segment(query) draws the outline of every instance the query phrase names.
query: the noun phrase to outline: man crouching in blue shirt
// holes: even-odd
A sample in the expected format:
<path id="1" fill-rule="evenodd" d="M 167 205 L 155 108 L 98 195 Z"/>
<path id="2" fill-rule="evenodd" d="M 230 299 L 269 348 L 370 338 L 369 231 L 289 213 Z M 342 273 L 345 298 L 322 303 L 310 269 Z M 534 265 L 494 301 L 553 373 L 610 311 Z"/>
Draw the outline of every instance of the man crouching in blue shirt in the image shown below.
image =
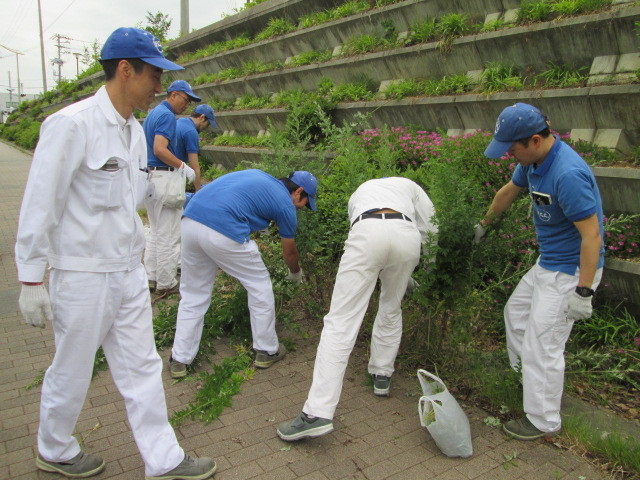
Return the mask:
<path id="1" fill-rule="evenodd" d="M 180 284 L 181 299 L 178 311 L 176 332 L 169 367 L 172 379 L 186 376 L 186 366 L 192 362 L 198 351 L 206 311 L 210 305 L 213 286 L 219 269 L 239 280 L 247 291 L 254 350 L 256 354 L 255 367 L 267 368 L 286 356 L 286 348 L 279 343 L 275 328 L 275 303 L 270 277 L 255 242 L 250 239 L 250 233 L 268 228 L 270 220 L 277 224 L 281 238 L 284 260 L 290 271 L 286 278 L 298 284 L 303 279 L 294 238 L 297 226 L 296 210 L 305 207 L 315 210 L 315 197 L 317 189 L 317 180 L 310 172 L 295 171 L 287 178 L 278 179 L 262 171 L 253 169 L 229 173 L 204 186 L 190 201 L 184 213 L 181 229 L 182 253 L 182 272 Z"/>
<path id="2" fill-rule="evenodd" d="M 507 422 L 503 427 L 507 435 L 520 440 L 530 440 L 556 434 L 561 428 L 560 409 L 564 378 L 564 347 L 575 321 L 589 318 L 592 314 L 592 297 L 601 279 L 604 255 L 602 202 L 595 178 L 588 166 L 572 148 L 550 133 L 547 120 L 537 108 L 523 103 L 518 103 L 503 110 L 497 121 L 494 138 L 484 153 L 488 158 L 499 158 L 508 152 L 519 162 L 510 181 L 497 192 L 485 217 L 476 228 L 474 242 L 478 243 L 486 231 L 485 227 L 509 208 L 523 188 L 528 188 L 533 204 L 533 218 L 541 255 L 534 267 L 525 274 L 511 296 L 504 310 L 508 354 L 513 369 L 521 363 L 525 417 Z"/>

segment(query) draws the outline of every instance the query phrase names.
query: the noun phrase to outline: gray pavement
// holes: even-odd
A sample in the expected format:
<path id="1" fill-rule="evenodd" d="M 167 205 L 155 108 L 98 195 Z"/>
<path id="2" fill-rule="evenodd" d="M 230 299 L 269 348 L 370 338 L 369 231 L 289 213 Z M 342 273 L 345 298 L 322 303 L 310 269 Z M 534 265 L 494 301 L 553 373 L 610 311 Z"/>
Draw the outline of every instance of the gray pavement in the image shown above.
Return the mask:
<path id="1" fill-rule="evenodd" d="M 595 480 L 608 478 L 584 458 L 543 441 L 525 443 L 508 439 L 498 430 L 482 423 L 487 413 L 462 403 L 471 423 L 474 455 L 467 459 L 451 459 L 442 455 L 426 430 L 420 427 L 417 411 L 419 386 L 415 377 L 394 376 L 391 398 L 376 398 L 364 381 L 366 350 L 362 344 L 357 346 L 347 371 L 342 398 L 335 419 L 336 432 L 318 439 L 290 444 L 278 439 L 275 432 L 276 425 L 297 415 L 303 405 L 311 380 L 314 356 L 320 329 L 319 324 L 306 340 L 297 341 L 298 350 L 268 370 L 256 371 L 254 378 L 246 382 L 230 407 L 216 420 L 209 424 L 190 422 L 175 430 L 182 445 L 191 454 L 214 457 L 219 465 L 215 479 L 348 479 L 527 480 Z M 24 390 L 51 361 L 54 350 L 52 329 L 36 329 L 25 325 L 17 308 L 18 288 L 13 251 L 20 203 L 30 164 L 30 156 L 0 142 L 0 182 L 2 207 L 0 213 L 0 414 L 0 479 L 28 480 L 62 478 L 56 475 L 39 472 L 34 464 L 40 389 Z M 97 479 L 139 480 L 144 478 L 143 464 L 132 437 L 121 398 L 108 371 L 102 371 L 93 381 L 77 426 L 87 450 L 105 456 L 107 468 Z M 173 383 L 165 370 L 164 377 L 169 413 L 185 407 L 199 386 L 193 381 Z M 227 340 L 221 339 L 216 346 L 215 362 L 234 353 Z M 161 354 L 165 362 L 170 352 L 164 350 Z"/>

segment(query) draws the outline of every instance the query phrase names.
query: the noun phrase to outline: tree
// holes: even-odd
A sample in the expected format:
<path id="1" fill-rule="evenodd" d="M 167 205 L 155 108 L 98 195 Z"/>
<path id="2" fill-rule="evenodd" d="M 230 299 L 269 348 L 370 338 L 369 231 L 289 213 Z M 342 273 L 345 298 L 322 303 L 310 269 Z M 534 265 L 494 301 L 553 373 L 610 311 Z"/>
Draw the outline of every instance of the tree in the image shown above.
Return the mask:
<path id="1" fill-rule="evenodd" d="M 85 65 L 92 65 L 97 62 L 100 58 L 101 50 L 101 45 L 97 38 L 92 43 L 90 48 L 85 45 L 83 51 L 80 61 Z"/>
<path id="2" fill-rule="evenodd" d="M 146 17 L 147 25 L 143 27 L 140 26 L 141 22 L 136 26 L 153 34 L 159 39 L 161 43 L 165 43 L 167 40 L 167 35 L 171 26 L 172 20 L 168 14 L 164 14 L 159 11 L 157 13 L 153 14 L 147 10 Z"/>

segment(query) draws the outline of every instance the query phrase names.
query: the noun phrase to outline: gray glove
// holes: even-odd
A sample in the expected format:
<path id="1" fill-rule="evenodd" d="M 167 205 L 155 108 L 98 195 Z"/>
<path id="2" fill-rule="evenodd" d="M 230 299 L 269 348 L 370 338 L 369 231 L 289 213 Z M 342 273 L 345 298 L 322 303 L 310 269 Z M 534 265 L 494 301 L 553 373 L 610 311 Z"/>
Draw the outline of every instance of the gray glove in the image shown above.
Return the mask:
<path id="1" fill-rule="evenodd" d="M 45 328 L 45 319 L 52 322 L 53 316 L 49 296 L 47 291 L 44 285 L 24 285 L 23 283 L 19 300 L 19 307 L 22 314 L 25 319 L 26 323 L 36 327 Z"/>
<path id="2" fill-rule="evenodd" d="M 289 281 L 293 282 L 294 284 L 299 285 L 302 283 L 303 277 L 303 272 L 301 268 L 297 273 L 295 273 L 289 272 L 285 278 Z"/>
<path id="3" fill-rule="evenodd" d="M 405 297 L 411 295 L 415 289 L 419 287 L 420 285 L 418 282 L 411 277 L 410 276 L 407 283 L 407 287 L 405 291 Z"/>
<path id="4" fill-rule="evenodd" d="M 474 227 L 474 232 L 473 245 L 478 245 L 486 234 L 487 230 L 486 226 L 485 228 L 481 223 L 479 223 Z"/>
<path id="5" fill-rule="evenodd" d="M 592 316 L 592 296 L 584 297 L 575 292 L 574 292 L 571 297 L 568 304 L 568 309 L 566 314 L 567 318 L 574 321 L 587 319 Z"/>

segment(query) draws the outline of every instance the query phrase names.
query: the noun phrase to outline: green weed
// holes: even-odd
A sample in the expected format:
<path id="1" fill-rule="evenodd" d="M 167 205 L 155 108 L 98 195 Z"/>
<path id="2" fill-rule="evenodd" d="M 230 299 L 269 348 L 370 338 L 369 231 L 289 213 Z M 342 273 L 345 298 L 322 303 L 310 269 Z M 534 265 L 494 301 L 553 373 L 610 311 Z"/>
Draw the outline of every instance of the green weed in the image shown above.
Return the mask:
<path id="1" fill-rule="evenodd" d="M 514 65 L 495 62 L 487 64 L 481 76 L 480 86 L 483 92 L 488 94 L 500 91 L 520 90 L 524 88 L 523 82 Z"/>
<path id="2" fill-rule="evenodd" d="M 573 442 L 584 446 L 590 451 L 606 457 L 607 461 L 617 470 L 640 473 L 640 442 L 634 437 L 626 436 L 615 430 L 608 432 L 604 432 L 596 428 L 586 415 L 573 414 L 563 415 L 563 434 Z"/>
<path id="3" fill-rule="evenodd" d="M 212 374 L 202 373 L 195 379 L 200 382 L 202 387 L 198 389 L 194 398 L 185 408 L 174 413 L 170 419 L 170 423 L 175 426 L 179 426 L 188 418 L 209 423 L 218 417 L 226 407 L 231 406 L 233 396 L 239 391 L 243 382 L 253 377 L 254 370 L 250 367 L 252 360 L 246 347 L 236 347 L 238 352 L 236 356 L 224 359 L 220 365 L 214 365 Z"/>
<path id="4" fill-rule="evenodd" d="M 588 67 L 584 66 L 578 68 L 570 66 L 550 63 L 547 65 L 548 69 L 541 73 L 536 77 L 535 82 L 546 87 L 567 88 L 582 86 L 586 85 L 586 82 L 588 78 Z"/>
<path id="5" fill-rule="evenodd" d="M 255 40 L 259 41 L 263 40 L 288 33 L 292 31 L 296 30 L 296 26 L 288 20 L 283 18 L 270 18 L 267 27 L 260 32 L 255 36 Z"/>

